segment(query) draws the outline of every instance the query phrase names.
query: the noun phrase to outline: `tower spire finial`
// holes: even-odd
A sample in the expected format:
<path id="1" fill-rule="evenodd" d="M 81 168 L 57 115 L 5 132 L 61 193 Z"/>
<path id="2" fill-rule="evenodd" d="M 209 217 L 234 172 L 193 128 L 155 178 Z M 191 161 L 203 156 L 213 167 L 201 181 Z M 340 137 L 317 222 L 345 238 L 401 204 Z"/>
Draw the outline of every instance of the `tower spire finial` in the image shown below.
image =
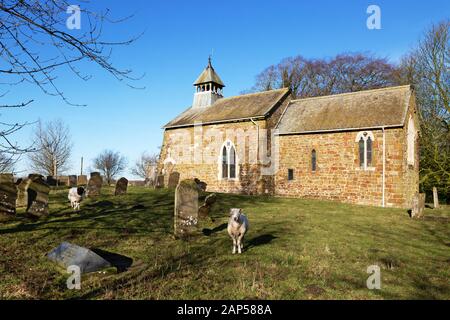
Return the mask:
<path id="1" fill-rule="evenodd" d="M 212 55 L 210 54 L 208 58 L 208 66 L 211 67 L 212 67 L 211 58 L 212 60 Z"/>

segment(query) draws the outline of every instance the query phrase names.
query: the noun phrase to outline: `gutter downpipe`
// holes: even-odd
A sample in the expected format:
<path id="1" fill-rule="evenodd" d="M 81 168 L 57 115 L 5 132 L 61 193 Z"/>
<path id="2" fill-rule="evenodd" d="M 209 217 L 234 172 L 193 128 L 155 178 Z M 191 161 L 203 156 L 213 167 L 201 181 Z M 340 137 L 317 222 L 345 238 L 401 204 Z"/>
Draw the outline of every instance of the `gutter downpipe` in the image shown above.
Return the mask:
<path id="1" fill-rule="evenodd" d="M 382 173 L 382 207 L 385 207 L 385 179 L 386 161 L 386 153 L 385 155 L 386 149 L 386 144 L 385 129 L 386 128 L 382 127 L 383 138 L 382 157 L 383 166 Z"/>

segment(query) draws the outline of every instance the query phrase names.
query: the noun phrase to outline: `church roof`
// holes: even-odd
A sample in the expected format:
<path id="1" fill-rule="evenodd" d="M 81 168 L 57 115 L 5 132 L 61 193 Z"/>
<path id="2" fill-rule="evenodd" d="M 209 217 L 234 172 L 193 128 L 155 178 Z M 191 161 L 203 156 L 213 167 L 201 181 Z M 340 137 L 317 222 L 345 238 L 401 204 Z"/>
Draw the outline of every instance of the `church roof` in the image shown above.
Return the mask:
<path id="1" fill-rule="evenodd" d="M 211 62 L 211 58 L 209 58 L 208 64 L 207 66 L 200 75 L 194 83 L 193 86 L 211 82 L 218 84 L 223 87 L 225 87 L 225 86 L 220 78 L 212 66 Z"/>
<path id="2" fill-rule="evenodd" d="M 392 87 L 326 96 L 293 100 L 289 103 L 278 123 L 279 134 L 288 134 L 351 130 L 362 129 L 403 126 L 405 121 L 407 111 L 412 91 L 411 85 Z"/>
<path id="3" fill-rule="evenodd" d="M 248 120 L 251 118 L 261 118 L 267 116 L 277 104 L 290 94 L 288 87 L 283 89 L 273 90 L 262 92 L 242 95 L 218 99 L 213 105 L 206 107 L 189 108 L 177 117 L 165 125 L 164 128 L 171 128 L 187 126 L 191 126 L 199 122 L 206 124 L 235 121 L 240 120 Z"/>

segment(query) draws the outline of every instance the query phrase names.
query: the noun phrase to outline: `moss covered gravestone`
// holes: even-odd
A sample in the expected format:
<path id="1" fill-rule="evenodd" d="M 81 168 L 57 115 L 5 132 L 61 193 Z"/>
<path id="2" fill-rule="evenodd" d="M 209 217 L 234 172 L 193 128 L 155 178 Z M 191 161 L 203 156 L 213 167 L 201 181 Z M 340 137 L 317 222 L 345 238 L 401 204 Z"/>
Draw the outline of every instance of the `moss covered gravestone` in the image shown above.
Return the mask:
<path id="1" fill-rule="evenodd" d="M 122 177 L 117 181 L 115 189 L 115 196 L 121 195 L 125 195 L 127 193 L 128 181 L 126 178 Z"/>
<path id="2" fill-rule="evenodd" d="M 200 189 L 195 181 L 191 179 L 187 179 L 181 181 L 177 186 L 175 192 L 174 226 L 174 234 L 176 238 L 185 238 L 197 231 L 198 217 L 198 198 Z"/>
<path id="3" fill-rule="evenodd" d="M 44 216 L 48 214 L 48 202 L 50 187 L 41 175 L 31 174 L 33 175 L 29 175 L 30 182 L 27 189 L 27 197 L 28 195 L 27 203 L 27 212 L 28 214 L 38 218 Z"/>
<path id="4" fill-rule="evenodd" d="M 103 180 L 99 172 L 92 172 L 88 183 L 88 196 L 91 197 L 99 196 L 100 195 L 103 182 Z"/>
<path id="5" fill-rule="evenodd" d="M 14 182 L 13 174 L 0 174 L 0 217 L 9 217 L 15 215 L 16 211 L 17 188 Z"/>

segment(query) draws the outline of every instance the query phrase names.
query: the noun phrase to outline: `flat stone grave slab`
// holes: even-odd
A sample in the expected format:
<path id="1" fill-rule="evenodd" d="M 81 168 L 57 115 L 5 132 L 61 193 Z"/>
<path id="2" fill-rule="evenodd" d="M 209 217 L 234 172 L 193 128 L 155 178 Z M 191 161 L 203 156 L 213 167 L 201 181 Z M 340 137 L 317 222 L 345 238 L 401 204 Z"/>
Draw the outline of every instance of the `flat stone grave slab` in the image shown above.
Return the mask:
<path id="1" fill-rule="evenodd" d="M 112 267 L 110 263 L 100 256 L 92 251 L 86 248 L 67 242 L 62 242 L 59 246 L 53 249 L 47 256 L 50 260 L 56 263 L 62 267 L 66 269 L 70 266 L 75 265 L 80 268 L 81 273 L 86 273 L 98 271 L 105 268 Z"/>

